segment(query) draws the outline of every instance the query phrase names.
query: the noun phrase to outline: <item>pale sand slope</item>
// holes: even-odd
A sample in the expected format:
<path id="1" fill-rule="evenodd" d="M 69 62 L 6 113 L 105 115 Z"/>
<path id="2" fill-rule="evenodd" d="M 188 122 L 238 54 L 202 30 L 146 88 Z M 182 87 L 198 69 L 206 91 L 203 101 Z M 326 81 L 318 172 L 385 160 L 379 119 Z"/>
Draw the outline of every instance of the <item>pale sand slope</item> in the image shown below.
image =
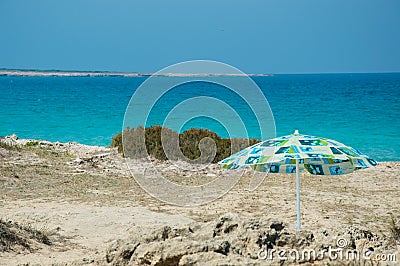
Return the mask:
<path id="1" fill-rule="evenodd" d="M 0 264 L 5 265 L 15 265 L 16 263 L 47 264 L 67 262 L 74 262 L 78 264 L 97 260 L 105 255 L 105 251 L 112 241 L 116 239 L 124 239 L 130 233 L 130 229 L 137 226 L 146 228 L 153 229 L 166 225 L 180 225 L 192 222 L 192 220 L 182 215 L 172 215 L 151 211 L 143 207 L 92 206 L 87 204 L 75 203 L 70 203 L 63 201 L 54 201 L 48 202 L 37 200 L 25 201 L 19 200 L 1 207 L 0 212 L 4 220 L 5 219 L 33 225 L 35 227 L 45 231 L 55 232 L 66 239 L 56 241 L 61 241 L 61 243 L 56 243 L 54 247 L 41 246 L 41 250 L 33 253 L 25 252 L 16 256 L 15 254 L 0 254 Z"/>
<path id="2" fill-rule="evenodd" d="M 13 251 L 0 253 L 0 265 L 12 265 L 26 263 L 48 265 L 55 263 L 84 264 L 106 264 L 106 249 L 124 250 L 125 241 L 113 242 L 118 239 L 134 239 L 144 247 L 148 246 L 151 264 L 164 260 L 158 253 L 151 253 L 161 242 L 148 243 L 148 239 L 137 239 L 145 235 L 152 237 L 152 229 L 158 230 L 165 225 L 178 228 L 199 227 L 201 245 L 208 242 L 205 235 L 212 231 L 220 217 L 228 213 L 237 213 L 246 226 L 253 217 L 268 227 L 271 221 L 282 222 L 288 235 L 295 236 L 296 211 L 295 206 L 295 177 L 291 175 L 269 175 L 256 190 L 250 192 L 247 188 L 254 172 L 247 170 L 236 186 L 220 199 L 197 207 L 179 207 L 160 202 L 146 194 L 137 184 L 126 167 L 125 162 L 114 150 L 102 147 L 92 147 L 73 143 L 61 144 L 43 142 L 31 147 L 22 146 L 18 149 L 5 147 L 0 149 L 0 219 L 16 221 L 21 224 L 29 224 L 48 233 L 53 245 L 32 243 L 33 251 L 17 248 Z M 329 244 L 350 227 L 367 231 L 378 237 L 380 241 L 370 242 L 378 250 L 385 250 L 398 253 L 400 240 L 392 238 L 390 218 L 400 219 L 400 163 L 380 163 L 377 167 L 338 177 L 314 176 L 302 172 L 301 179 L 302 227 L 304 232 L 312 232 L 316 236 L 328 231 Z M 222 170 L 215 164 L 200 170 L 201 166 L 193 167 L 196 171 L 184 171 L 168 162 L 138 160 L 130 162 L 137 165 L 137 172 L 143 171 L 146 164 L 155 165 L 170 180 L 183 184 L 198 184 L 207 182 L 219 176 L 236 175 L 235 171 Z M 237 256 L 233 248 L 240 234 L 220 237 L 230 239 L 231 248 L 226 255 L 193 251 L 194 255 L 174 255 L 182 264 L 209 260 L 212 265 L 225 261 L 238 266 L 241 260 L 248 260 L 249 256 Z M 129 262 L 133 265 L 143 261 L 140 253 L 134 253 L 121 264 Z M 193 247 L 193 238 L 182 233 L 179 237 L 186 246 Z M 21 145 L 29 141 L 7 139 L 11 143 Z M 163 248 L 171 247 L 168 241 L 163 241 Z M 317 236 L 312 245 L 319 245 Z M 205 248 L 212 250 L 214 242 Z M 257 253 L 256 248 L 251 248 L 251 253 Z M 109 259 L 112 264 L 118 259 Z M 261 263 L 253 258 L 254 264 Z M 187 167 L 180 161 L 181 167 Z M 176 250 L 181 250 L 178 244 Z"/>

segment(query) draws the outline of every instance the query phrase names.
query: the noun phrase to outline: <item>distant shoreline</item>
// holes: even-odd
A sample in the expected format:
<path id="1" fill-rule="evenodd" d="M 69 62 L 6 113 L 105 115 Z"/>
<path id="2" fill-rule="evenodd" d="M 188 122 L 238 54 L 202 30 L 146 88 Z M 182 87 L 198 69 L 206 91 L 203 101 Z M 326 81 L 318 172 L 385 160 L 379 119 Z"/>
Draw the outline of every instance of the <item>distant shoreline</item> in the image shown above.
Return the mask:
<path id="1" fill-rule="evenodd" d="M 201 73 L 151 73 L 129 72 L 119 72 L 97 71 L 72 71 L 50 70 L 47 71 L 37 70 L 0 69 L 0 76 L 13 76 L 40 77 L 144 77 L 155 76 L 176 77 L 180 77 L 197 76 L 201 77 L 210 76 L 230 76 L 234 77 L 255 76 L 273 76 L 273 74 L 223 74 L 211 73 L 213 74 Z"/>
<path id="2" fill-rule="evenodd" d="M 140 72 L 128 72 L 106 71 L 99 71 L 61 70 L 47 70 L 25 69 L 15 69 L 1 68 L 0 66 L 0 76 L 31 77 L 148 77 L 152 76 L 169 77 L 213 77 L 211 76 L 219 77 L 227 76 L 238 77 L 243 77 L 247 76 L 254 77 L 271 77 L 277 75 L 318 75 L 323 74 L 327 75 L 344 74 L 350 75 L 365 74 L 400 74 L 400 72 L 330 72 L 290 73 L 252 73 L 248 74 L 244 73 L 243 74 L 237 73 L 232 74 L 226 73 L 162 73 Z"/>

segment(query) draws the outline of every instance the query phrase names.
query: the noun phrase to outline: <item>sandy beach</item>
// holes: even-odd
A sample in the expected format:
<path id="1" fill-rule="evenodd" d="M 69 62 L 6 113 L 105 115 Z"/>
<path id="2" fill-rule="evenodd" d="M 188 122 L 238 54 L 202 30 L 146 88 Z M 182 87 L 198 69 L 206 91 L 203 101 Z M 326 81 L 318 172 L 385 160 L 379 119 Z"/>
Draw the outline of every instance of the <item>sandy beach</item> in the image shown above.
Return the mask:
<path id="1" fill-rule="evenodd" d="M 400 266 L 400 48 L 400 1 L 156 1 L 28 1 L 0 0 L 0 55 L 0 266 L 218 266 L 293 266 Z"/>
<path id="2" fill-rule="evenodd" d="M 314 176 L 304 172 L 301 176 L 302 232 L 296 230 L 295 175 L 269 174 L 257 189 L 251 192 L 248 188 L 253 173 L 251 169 L 246 170 L 235 187 L 222 197 L 204 205 L 193 207 L 179 207 L 164 203 L 150 196 L 138 185 L 126 166 L 124 158 L 114 149 L 70 143 L 53 143 L 45 141 L 22 140 L 15 137 L 1 138 L 0 157 L 0 212 L 1 226 L 0 265 L 267 265 L 293 265 L 298 263 L 317 265 L 397 265 L 400 259 L 400 162 L 381 162 L 375 167 L 340 176 Z M 235 172 L 221 169 L 218 165 L 192 165 L 194 171 L 179 171 L 175 163 L 152 160 L 152 164 L 157 166 L 172 182 L 188 185 L 198 185 Z M 358 250 L 362 256 L 357 260 L 333 258 L 327 254 L 314 258 L 283 259 L 276 254 L 266 258 L 260 250 L 298 250 L 313 249 L 318 254 L 323 250 L 340 247 L 339 239 L 345 242 L 344 250 Z M 28 235 L 33 229 L 46 235 L 46 240 Z M 20 237 L 25 243 L 8 238 L 12 235 Z M 140 166 L 146 162 L 138 160 L 133 162 Z M 372 255 L 364 256 L 369 249 Z"/>

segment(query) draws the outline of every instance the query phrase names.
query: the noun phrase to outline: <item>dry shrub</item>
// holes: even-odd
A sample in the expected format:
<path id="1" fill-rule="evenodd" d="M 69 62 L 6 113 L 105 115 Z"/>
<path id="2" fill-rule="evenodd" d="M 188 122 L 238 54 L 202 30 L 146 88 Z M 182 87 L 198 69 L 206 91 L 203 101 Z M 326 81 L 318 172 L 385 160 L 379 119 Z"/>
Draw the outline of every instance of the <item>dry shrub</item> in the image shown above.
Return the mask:
<path id="1" fill-rule="evenodd" d="M 197 129 L 193 128 L 185 131 L 180 134 L 167 128 L 156 125 L 148 128 L 141 127 L 133 128 L 128 127 L 121 133 L 116 134 L 111 141 L 111 147 L 118 147 L 118 151 L 124 154 L 123 156 L 131 158 L 142 158 L 149 155 L 161 160 L 166 160 L 188 159 L 195 163 L 202 163 L 210 161 L 217 162 L 249 146 L 260 141 L 257 139 L 235 138 L 234 139 L 222 138 L 214 132 L 207 129 Z"/>

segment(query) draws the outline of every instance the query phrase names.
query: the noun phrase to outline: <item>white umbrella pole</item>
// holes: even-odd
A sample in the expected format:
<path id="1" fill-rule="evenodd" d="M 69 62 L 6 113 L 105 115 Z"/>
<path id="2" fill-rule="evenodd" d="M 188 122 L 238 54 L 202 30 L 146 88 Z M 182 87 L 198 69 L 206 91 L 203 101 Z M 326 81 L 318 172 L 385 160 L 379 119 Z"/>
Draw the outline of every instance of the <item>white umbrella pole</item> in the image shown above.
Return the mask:
<path id="1" fill-rule="evenodd" d="M 297 230 L 301 231 L 300 213 L 300 176 L 299 163 L 299 159 L 296 159 L 296 198 L 297 216 Z"/>

